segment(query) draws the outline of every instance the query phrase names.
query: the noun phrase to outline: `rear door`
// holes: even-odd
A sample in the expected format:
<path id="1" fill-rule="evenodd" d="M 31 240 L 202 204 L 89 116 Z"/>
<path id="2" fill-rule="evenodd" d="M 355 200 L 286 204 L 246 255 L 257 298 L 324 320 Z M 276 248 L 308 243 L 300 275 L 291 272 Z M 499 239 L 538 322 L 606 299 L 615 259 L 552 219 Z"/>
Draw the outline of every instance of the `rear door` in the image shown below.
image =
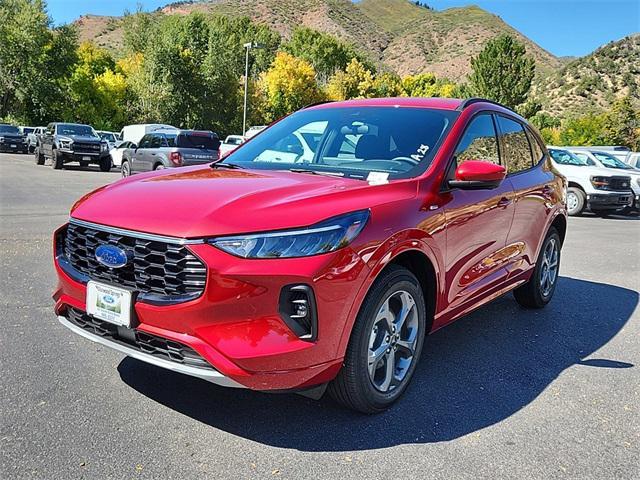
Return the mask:
<path id="1" fill-rule="evenodd" d="M 553 207 L 562 196 L 562 185 L 548 168 L 544 158 L 544 150 L 533 133 L 516 119 L 497 114 L 497 124 L 499 129 L 500 143 L 503 161 L 507 169 L 507 178 L 514 190 L 514 217 L 507 241 L 507 250 L 506 265 L 512 277 L 528 269 L 535 264 L 538 247 Z"/>
<path id="2" fill-rule="evenodd" d="M 450 286 L 446 294 L 447 311 L 449 318 L 477 303 L 478 299 L 498 288 L 509 274 L 504 267 L 505 248 L 514 213 L 513 198 L 514 194 L 510 182 L 506 179 L 495 189 L 472 190 L 452 189 L 443 194 L 446 223 L 446 285 Z M 470 160 L 478 160 L 501 164 L 496 130 L 492 113 L 482 112 L 474 117 L 469 123 L 457 147 L 449 171 L 452 177 L 456 166 Z"/>

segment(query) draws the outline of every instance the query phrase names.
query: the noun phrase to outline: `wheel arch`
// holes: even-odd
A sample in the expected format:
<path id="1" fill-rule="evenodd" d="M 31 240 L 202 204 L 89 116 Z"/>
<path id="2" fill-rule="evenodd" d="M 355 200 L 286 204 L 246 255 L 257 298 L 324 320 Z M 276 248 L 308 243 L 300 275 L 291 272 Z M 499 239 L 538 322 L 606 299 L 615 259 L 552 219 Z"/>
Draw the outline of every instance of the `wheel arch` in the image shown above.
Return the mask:
<path id="1" fill-rule="evenodd" d="M 586 193 L 584 188 L 578 183 L 574 181 L 568 181 L 568 182 L 567 186 L 576 188 L 580 190 L 584 193 Z"/>

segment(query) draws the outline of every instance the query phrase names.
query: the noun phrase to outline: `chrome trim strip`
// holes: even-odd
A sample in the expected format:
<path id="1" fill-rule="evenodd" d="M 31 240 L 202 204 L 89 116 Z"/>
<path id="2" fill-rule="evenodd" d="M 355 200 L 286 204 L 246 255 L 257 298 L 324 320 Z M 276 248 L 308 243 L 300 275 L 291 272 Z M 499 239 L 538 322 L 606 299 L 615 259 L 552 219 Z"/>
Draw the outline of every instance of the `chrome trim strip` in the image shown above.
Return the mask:
<path id="1" fill-rule="evenodd" d="M 173 371 L 202 379 L 221 386 L 235 388 L 246 388 L 246 387 L 225 376 L 219 372 L 176 363 L 156 357 L 108 340 L 104 338 L 90 333 L 74 324 L 62 316 L 58 316 L 59 322 L 73 332 L 94 342 L 123 353 L 128 356 L 153 365 Z"/>
<path id="2" fill-rule="evenodd" d="M 76 225 L 115 234 L 129 236 L 145 240 L 156 241 L 180 245 L 197 244 L 205 243 L 205 239 L 187 239 L 183 238 L 151 234 L 98 224 L 77 219 L 70 217 L 69 221 Z"/>

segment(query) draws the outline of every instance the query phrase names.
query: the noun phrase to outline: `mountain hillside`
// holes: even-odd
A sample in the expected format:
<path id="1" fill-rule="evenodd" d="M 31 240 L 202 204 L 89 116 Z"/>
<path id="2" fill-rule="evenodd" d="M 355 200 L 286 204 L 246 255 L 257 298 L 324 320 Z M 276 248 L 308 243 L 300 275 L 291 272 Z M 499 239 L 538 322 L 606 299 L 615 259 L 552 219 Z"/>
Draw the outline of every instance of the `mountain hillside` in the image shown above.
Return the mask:
<path id="1" fill-rule="evenodd" d="M 223 14 L 229 16 L 247 16 L 257 23 L 266 24 L 287 38 L 296 26 L 303 25 L 331 34 L 352 44 L 375 61 L 401 75 L 429 72 L 455 80 L 462 80 L 470 71 L 469 59 L 480 51 L 485 41 L 502 33 L 510 33 L 523 41 L 535 59 L 541 73 L 561 67 L 561 61 L 503 22 L 500 18 L 477 7 L 453 8 L 440 12 L 417 6 L 407 0 L 364 0 L 355 4 L 349 0 L 216 0 L 196 2 L 179 2 L 168 5 L 157 12 L 163 15 L 185 15 L 195 11 Z M 117 51 L 122 45 L 122 32 L 118 17 L 83 16 L 77 22 L 82 40 L 93 40 L 96 44 Z"/>
<path id="2" fill-rule="evenodd" d="M 543 105 L 545 111 L 555 116 L 578 115 L 592 111 L 597 112 L 608 107 L 615 99 L 630 94 L 640 108 L 640 33 L 603 46 L 586 56 L 574 60 L 564 66 L 558 71 L 539 78 L 534 88 L 534 94 Z"/>

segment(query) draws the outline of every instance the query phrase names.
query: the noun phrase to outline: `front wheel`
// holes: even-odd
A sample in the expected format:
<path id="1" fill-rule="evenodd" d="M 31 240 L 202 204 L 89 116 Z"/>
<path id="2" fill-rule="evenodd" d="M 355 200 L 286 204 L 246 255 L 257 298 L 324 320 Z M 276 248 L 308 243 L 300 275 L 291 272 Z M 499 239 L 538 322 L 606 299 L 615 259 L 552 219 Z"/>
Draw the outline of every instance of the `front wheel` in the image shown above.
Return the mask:
<path id="1" fill-rule="evenodd" d="M 35 161 L 37 165 L 44 165 L 45 161 L 45 156 L 41 152 L 40 148 L 38 146 L 34 151 Z"/>
<path id="2" fill-rule="evenodd" d="M 354 325 L 342 368 L 335 379 L 329 385 L 329 392 L 334 399 L 348 408 L 365 413 L 377 413 L 385 410 L 399 398 L 408 386 L 420 357 L 425 335 L 426 323 L 426 308 L 423 292 L 417 279 L 410 271 L 398 266 L 391 266 L 376 280 L 364 302 Z"/>
<path id="3" fill-rule="evenodd" d="M 109 156 L 104 156 L 106 157 L 102 157 L 99 161 L 99 166 L 101 171 L 104 172 L 108 172 L 111 170 L 112 166 L 111 157 Z"/>
<path id="4" fill-rule="evenodd" d="M 577 216 L 581 215 L 584 210 L 586 202 L 586 197 L 584 192 L 578 188 L 574 187 L 569 187 L 567 190 L 567 211 L 568 215 L 573 216 Z"/>
<path id="5" fill-rule="evenodd" d="M 128 161 L 124 160 L 123 159 L 121 166 L 121 173 L 123 178 L 126 177 L 130 176 L 131 174 L 129 163 Z"/>
<path id="6" fill-rule="evenodd" d="M 52 155 L 52 168 L 56 170 L 59 170 L 63 168 L 64 162 L 62 155 L 60 155 L 58 151 L 54 149 Z"/>
<path id="7" fill-rule="evenodd" d="M 547 305 L 553 296 L 556 287 L 559 271 L 561 251 L 561 241 L 557 230 L 553 227 L 551 227 L 543 244 L 532 275 L 528 282 L 514 290 L 514 296 L 517 302 L 522 306 L 526 308 L 541 308 Z"/>

